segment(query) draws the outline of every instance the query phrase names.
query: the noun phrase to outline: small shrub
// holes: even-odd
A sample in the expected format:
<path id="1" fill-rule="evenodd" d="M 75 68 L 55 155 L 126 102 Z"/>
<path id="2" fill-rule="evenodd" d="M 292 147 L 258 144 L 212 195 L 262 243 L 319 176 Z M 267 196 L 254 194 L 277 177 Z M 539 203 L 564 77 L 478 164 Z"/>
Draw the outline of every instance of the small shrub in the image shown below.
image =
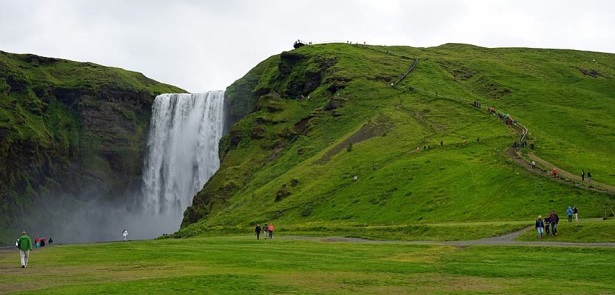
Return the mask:
<path id="1" fill-rule="evenodd" d="M 281 189 L 276 193 L 275 202 L 278 202 L 284 199 L 290 195 L 291 194 L 288 190 L 284 189 Z"/>
<path id="2" fill-rule="evenodd" d="M 308 217 L 312 214 L 313 210 L 313 207 L 311 206 L 307 206 L 302 210 L 301 215 L 303 217 Z"/>

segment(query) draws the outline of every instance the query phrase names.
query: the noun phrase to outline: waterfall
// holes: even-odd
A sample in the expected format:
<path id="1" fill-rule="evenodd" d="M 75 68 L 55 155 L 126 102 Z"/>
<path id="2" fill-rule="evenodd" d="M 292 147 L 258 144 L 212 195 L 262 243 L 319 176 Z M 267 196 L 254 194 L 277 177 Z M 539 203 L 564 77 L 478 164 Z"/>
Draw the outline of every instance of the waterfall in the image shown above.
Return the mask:
<path id="1" fill-rule="evenodd" d="M 144 210 L 146 214 L 156 218 L 156 222 L 151 224 L 163 232 L 170 233 L 178 229 L 182 219 L 184 210 L 191 204 L 192 198 L 203 186 L 206 182 L 219 168 L 218 144 L 223 132 L 223 109 L 224 91 L 213 91 L 199 94 L 163 94 L 156 97 L 154 103 L 147 145 L 147 152 L 144 164 L 142 189 Z"/>

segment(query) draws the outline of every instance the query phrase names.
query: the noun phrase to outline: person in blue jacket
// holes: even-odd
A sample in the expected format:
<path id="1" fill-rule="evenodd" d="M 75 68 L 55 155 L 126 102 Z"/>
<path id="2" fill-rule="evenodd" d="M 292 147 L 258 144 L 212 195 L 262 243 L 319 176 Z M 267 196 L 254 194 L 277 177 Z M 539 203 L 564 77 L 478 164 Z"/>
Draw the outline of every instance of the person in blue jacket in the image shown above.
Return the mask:
<path id="1" fill-rule="evenodd" d="M 537 230 L 539 240 L 540 239 L 542 239 L 544 231 L 544 223 L 542 219 L 542 216 L 539 215 L 535 223 L 535 227 Z"/>

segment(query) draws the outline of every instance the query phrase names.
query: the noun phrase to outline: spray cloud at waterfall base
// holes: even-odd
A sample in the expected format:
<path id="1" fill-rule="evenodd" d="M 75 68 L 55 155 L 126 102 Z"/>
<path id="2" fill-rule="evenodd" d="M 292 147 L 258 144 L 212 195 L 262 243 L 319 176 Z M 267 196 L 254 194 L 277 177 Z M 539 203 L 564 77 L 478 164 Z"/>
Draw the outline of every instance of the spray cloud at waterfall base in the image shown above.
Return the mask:
<path id="1" fill-rule="evenodd" d="M 65 195 L 47 198 L 34 206 L 32 212 L 47 212 L 43 214 L 29 214 L 32 218 L 15 230 L 27 227 L 30 235 L 52 237 L 56 243 L 66 243 L 122 240 L 122 229 L 128 230 L 128 239 L 152 239 L 165 233 L 170 234 L 178 230 L 185 210 L 192 203 L 192 198 L 203 186 L 219 167 L 218 145 L 223 133 L 224 115 L 224 91 L 215 91 L 200 94 L 163 94 L 156 97 L 152 109 L 152 113 L 142 174 L 142 185 L 133 188 L 124 198 L 116 198 L 112 202 L 99 192 L 94 191 L 78 197 Z"/>

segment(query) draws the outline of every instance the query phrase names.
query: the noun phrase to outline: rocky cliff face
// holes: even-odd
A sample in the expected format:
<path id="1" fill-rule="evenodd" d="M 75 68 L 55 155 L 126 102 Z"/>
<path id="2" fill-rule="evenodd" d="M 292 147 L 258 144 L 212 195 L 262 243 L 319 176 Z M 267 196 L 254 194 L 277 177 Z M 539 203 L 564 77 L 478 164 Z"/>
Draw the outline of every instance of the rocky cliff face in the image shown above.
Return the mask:
<path id="1" fill-rule="evenodd" d="M 77 200 L 96 198 L 114 199 L 123 197 L 140 179 L 145 142 L 151 111 L 151 103 L 157 94 L 168 92 L 186 92 L 176 87 L 156 82 L 138 73 L 86 63 L 81 63 L 32 55 L 17 55 L 0 51 L 0 217 L 0 228 L 10 223 L 25 224 L 18 218 L 39 203 L 45 202 L 52 198 L 69 198 Z"/>

